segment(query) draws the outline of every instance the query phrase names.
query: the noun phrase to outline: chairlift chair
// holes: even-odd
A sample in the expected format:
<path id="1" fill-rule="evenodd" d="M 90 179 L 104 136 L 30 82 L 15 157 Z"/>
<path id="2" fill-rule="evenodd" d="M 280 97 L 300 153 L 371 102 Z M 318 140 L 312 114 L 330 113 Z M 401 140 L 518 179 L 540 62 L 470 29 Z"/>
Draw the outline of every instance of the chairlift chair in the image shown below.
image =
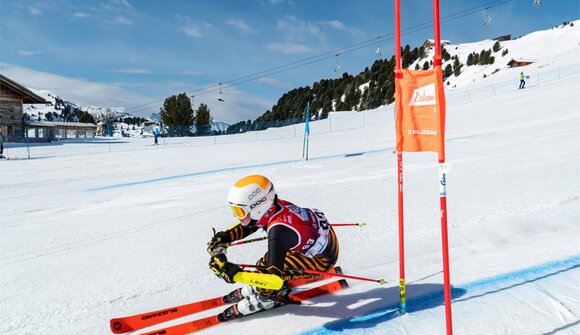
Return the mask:
<path id="1" fill-rule="evenodd" d="M 534 7 L 538 8 L 542 5 L 541 0 L 534 0 L 533 4 L 534 6 Z"/>
<path id="2" fill-rule="evenodd" d="M 219 83 L 219 87 L 218 100 L 220 102 L 225 102 L 224 98 L 223 100 L 222 84 L 223 83 Z"/>
<path id="3" fill-rule="evenodd" d="M 339 61 L 338 59 L 339 55 L 337 52 L 336 57 L 336 64 L 334 72 L 338 73 L 340 70 L 340 66 Z"/>
<path id="4" fill-rule="evenodd" d="M 488 8 L 485 8 L 484 11 L 484 17 L 485 15 L 484 22 L 484 26 L 487 26 L 491 24 L 492 19 L 490 15 L 489 14 Z"/>

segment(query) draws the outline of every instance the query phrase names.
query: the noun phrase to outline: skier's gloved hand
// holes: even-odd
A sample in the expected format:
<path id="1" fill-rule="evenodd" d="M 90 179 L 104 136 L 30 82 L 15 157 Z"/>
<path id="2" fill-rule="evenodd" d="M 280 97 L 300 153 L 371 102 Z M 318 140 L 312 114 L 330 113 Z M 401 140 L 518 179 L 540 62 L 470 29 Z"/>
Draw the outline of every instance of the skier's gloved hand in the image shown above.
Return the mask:
<path id="1" fill-rule="evenodd" d="M 234 281 L 233 279 L 236 273 L 242 270 L 238 265 L 228 262 L 225 254 L 219 253 L 220 254 L 213 255 L 210 260 L 209 265 L 210 269 L 219 277 L 228 283 L 233 283 Z"/>
<path id="2" fill-rule="evenodd" d="M 230 235 L 229 232 L 222 231 L 215 234 L 214 235 L 211 240 L 207 244 L 207 249 L 208 253 L 212 256 L 216 254 L 215 249 L 218 248 L 226 248 L 229 243 L 231 243 Z M 216 253 L 223 253 L 223 251 L 219 250 L 221 251 Z"/>

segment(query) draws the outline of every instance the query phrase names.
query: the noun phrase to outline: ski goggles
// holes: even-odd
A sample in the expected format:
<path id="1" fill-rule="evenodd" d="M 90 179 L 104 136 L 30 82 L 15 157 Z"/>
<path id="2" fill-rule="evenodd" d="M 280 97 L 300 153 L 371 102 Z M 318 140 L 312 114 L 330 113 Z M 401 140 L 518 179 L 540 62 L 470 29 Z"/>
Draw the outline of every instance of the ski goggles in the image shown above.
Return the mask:
<path id="1" fill-rule="evenodd" d="M 232 210 L 235 217 L 239 219 L 242 219 L 246 217 L 248 213 L 247 212 L 243 207 L 237 205 L 231 204 L 230 205 L 230 206 Z"/>

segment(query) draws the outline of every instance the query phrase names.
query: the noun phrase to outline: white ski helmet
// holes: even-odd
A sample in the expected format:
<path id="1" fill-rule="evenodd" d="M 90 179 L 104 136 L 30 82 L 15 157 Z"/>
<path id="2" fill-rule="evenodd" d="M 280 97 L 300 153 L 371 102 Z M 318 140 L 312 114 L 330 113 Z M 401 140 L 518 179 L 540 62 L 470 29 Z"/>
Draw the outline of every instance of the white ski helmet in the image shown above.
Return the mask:
<path id="1" fill-rule="evenodd" d="M 276 193 L 273 185 L 269 179 L 260 175 L 250 175 L 237 181 L 229 190 L 227 199 L 231 207 L 235 217 L 239 219 L 243 219 L 249 214 L 252 220 L 259 220 L 265 214 L 275 201 Z"/>

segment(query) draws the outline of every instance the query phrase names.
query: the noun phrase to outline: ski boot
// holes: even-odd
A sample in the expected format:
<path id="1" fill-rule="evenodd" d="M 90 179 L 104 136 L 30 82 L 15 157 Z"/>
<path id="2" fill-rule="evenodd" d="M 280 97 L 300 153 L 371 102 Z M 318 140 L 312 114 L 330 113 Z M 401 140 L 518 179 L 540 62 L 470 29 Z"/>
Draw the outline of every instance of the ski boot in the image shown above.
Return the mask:
<path id="1" fill-rule="evenodd" d="M 255 294 L 255 288 L 252 286 L 245 286 L 240 288 L 239 288 L 229 293 L 228 295 L 224 296 L 223 301 L 228 304 L 230 304 L 237 303 L 241 301 L 246 297 L 248 297 Z"/>
<path id="2" fill-rule="evenodd" d="M 232 301 L 237 300 L 241 295 L 243 298 L 233 305 L 228 308 L 218 315 L 218 319 L 221 321 L 227 321 L 251 314 L 288 304 L 300 304 L 300 302 L 292 300 L 289 297 L 291 290 L 286 288 L 280 290 L 274 298 L 267 297 L 256 293 L 255 288 L 251 286 L 247 286 L 234 291 L 227 296 L 228 298 L 232 295 Z"/>

